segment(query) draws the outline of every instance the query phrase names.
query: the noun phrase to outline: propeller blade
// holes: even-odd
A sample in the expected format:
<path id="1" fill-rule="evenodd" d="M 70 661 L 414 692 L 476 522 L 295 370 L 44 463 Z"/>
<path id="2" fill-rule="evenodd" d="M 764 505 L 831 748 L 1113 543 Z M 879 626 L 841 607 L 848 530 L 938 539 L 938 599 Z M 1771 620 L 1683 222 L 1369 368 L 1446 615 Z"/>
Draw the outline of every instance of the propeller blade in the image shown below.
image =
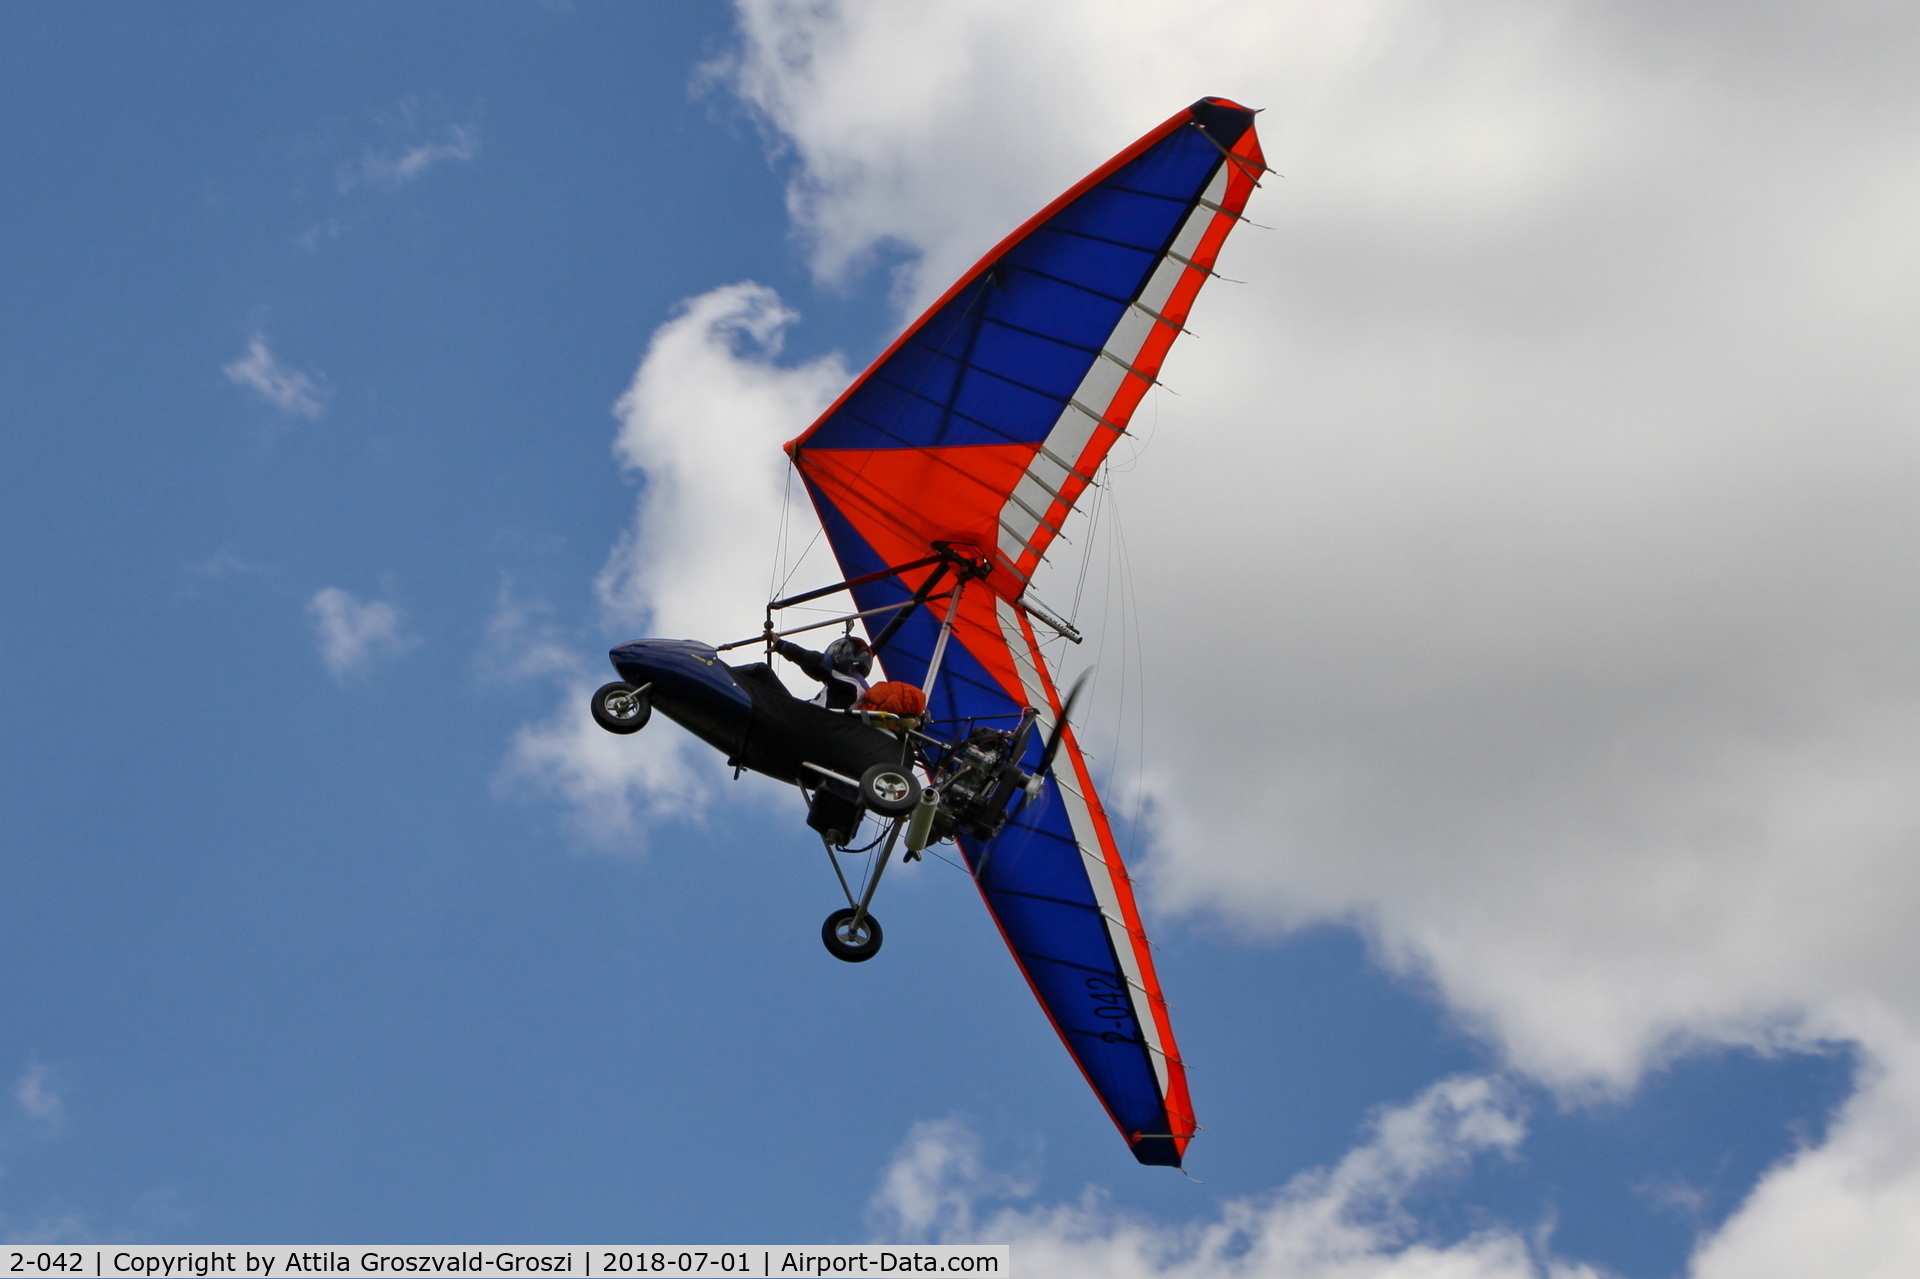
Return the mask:
<path id="1" fill-rule="evenodd" d="M 1091 672 L 1083 672 L 1070 691 L 1031 778 L 1042 779 L 1048 775 L 1059 748 L 1074 705 L 1081 693 Z M 994 801 L 996 806 L 1003 805 L 1012 794 L 1015 780 L 1020 775 L 1016 762 L 1024 752 L 1024 745 L 1034 724 L 1030 721 L 1021 726 L 1015 749 L 1008 756 L 1007 774 L 996 790 Z M 1038 789 L 1028 790 L 1024 790 L 1007 820 L 1013 821 L 1039 793 Z M 975 879 L 982 878 L 990 855 L 990 848 L 983 858 Z"/>
<path id="2" fill-rule="evenodd" d="M 1071 689 L 1063 705 L 1061 714 L 1048 738 L 1035 771 L 1038 776 L 1046 776 L 1051 768 L 1070 720 L 1074 705 L 1084 689 L 1091 672 L 1083 672 Z"/>

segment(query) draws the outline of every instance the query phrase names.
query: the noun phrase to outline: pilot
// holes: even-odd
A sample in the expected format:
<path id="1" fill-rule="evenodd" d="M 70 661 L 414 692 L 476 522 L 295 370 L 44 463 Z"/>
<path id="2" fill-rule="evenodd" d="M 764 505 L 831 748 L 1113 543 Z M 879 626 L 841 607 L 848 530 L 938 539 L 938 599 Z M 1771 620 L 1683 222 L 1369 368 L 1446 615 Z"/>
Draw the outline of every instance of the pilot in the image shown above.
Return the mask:
<path id="1" fill-rule="evenodd" d="M 865 641 L 849 634 L 832 641 L 823 652 L 817 653 L 785 640 L 774 641 L 773 651 L 797 665 L 807 675 L 823 684 L 823 688 L 812 700 L 813 704 L 832 710 L 850 710 L 864 696 L 869 687 L 866 677 L 873 669 L 873 653 Z"/>

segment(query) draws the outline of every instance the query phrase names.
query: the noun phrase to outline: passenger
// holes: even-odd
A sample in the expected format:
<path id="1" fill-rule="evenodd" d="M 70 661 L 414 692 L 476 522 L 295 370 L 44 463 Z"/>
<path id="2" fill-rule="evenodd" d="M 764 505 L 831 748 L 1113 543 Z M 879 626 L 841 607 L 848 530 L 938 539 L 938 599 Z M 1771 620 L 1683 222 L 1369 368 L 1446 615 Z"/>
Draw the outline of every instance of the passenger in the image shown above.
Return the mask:
<path id="1" fill-rule="evenodd" d="M 823 684 L 823 688 L 812 700 L 813 704 L 832 710 L 844 711 L 853 708 L 867 692 L 869 686 L 866 677 L 873 669 L 873 654 L 866 642 L 854 635 L 846 635 L 831 642 L 821 654 L 783 640 L 773 643 L 773 651 L 797 665 L 807 675 Z"/>

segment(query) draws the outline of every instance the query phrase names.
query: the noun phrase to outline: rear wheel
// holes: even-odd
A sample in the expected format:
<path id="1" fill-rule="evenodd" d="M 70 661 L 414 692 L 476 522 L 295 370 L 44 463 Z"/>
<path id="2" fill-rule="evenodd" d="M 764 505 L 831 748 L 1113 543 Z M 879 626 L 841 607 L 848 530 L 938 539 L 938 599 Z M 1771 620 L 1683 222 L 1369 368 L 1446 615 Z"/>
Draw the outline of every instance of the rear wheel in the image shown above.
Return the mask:
<path id="1" fill-rule="evenodd" d="M 613 682 L 600 687 L 591 697 L 590 710 L 595 722 L 606 731 L 617 734 L 631 734 L 645 727 L 650 718 L 651 706 L 646 694 L 634 686 L 624 682 Z"/>
<path id="2" fill-rule="evenodd" d="M 822 927 L 822 939 L 827 950 L 838 959 L 851 963 L 865 962 L 879 952 L 883 940 L 883 932 L 876 918 L 870 913 L 863 916 L 858 927 L 853 927 L 856 908 L 849 907 L 837 910 L 828 916 Z"/>
<path id="3" fill-rule="evenodd" d="M 869 810 L 890 816 L 902 815 L 912 810 L 919 798 L 920 787 L 910 768 L 901 765 L 875 764 L 862 775 L 859 788 L 862 802 Z"/>

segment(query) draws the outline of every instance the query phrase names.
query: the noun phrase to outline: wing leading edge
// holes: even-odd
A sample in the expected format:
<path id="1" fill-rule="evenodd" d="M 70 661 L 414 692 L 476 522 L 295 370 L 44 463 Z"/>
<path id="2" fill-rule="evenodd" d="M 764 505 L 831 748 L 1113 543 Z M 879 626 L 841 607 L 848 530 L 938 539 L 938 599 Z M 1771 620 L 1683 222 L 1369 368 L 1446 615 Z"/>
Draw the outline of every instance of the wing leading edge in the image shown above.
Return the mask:
<path id="1" fill-rule="evenodd" d="M 1177 114 L 1105 164 L 997 246 L 902 335 L 809 429 L 787 445 L 847 578 L 918 560 L 947 545 L 988 566 L 957 601 L 939 596 L 907 617 L 881 655 L 888 677 L 923 684 L 942 622 L 955 609 L 953 634 L 929 708 L 934 719 L 1011 726 L 1024 706 L 1041 711 L 1027 766 L 1061 713 L 1060 698 L 1020 599 L 1042 556 L 1148 389 L 1264 166 L 1250 110 L 1210 97 Z M 1139 1161 L 1178 1167 L 1195 1128 L 1186 1079 L 1125 867 L 1081 750 L 1069 729 L 1045 789 L 991 842 L 962 837 L 960 847 L 991 914 L 1043 1009 Z M 856 587 L 852 594 L 862 611 L 903 602 L 935 571 L 929 567 Z"/>

